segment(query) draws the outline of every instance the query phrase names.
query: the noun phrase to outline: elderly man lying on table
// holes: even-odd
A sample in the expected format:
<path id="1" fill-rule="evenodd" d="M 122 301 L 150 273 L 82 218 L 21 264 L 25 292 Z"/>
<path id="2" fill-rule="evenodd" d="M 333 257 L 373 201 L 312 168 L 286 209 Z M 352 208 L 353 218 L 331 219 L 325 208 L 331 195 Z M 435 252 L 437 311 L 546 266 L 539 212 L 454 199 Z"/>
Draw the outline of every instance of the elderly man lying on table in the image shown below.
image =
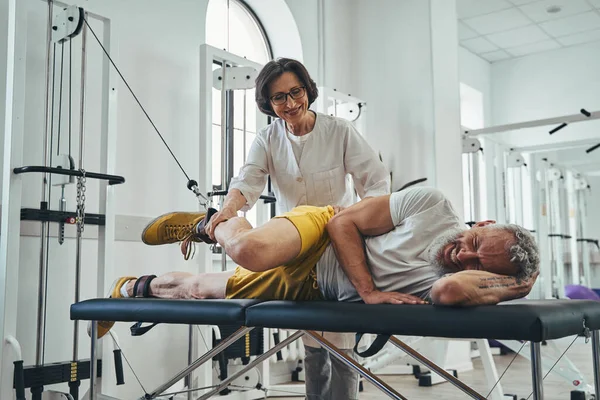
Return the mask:
<path id="1" fill-rule="evenodd" d="M 243 298 L 248 299 L 308 301 L 314 300 L 361 301 L 369 303 L 415 304 L 429 302 L 442 305 L 465 305 L 492 304 L 525 296 L 529 293 L 538 274 L 539 258 L 538 249 L 531 234 L 520 226 L 496 224 L 492 221 L 480 222 L 470 229 L 466 229 L 448 200 L 439 190 L 426 187 L 416 187 L 384 196 L 368 198 L 347 208 L 301 206 L 271 220 L 259 228 L 252 228 L 245 218 L 235 217 L 217 225 L 213 237 L 239 266 L 233 271 L 197 274 L 174 272 L 160 276 L 122 277 L 115 282 L 110 297 L 154 297 L 171 299 Z M 215 210 L 209 210 L 208 214 L 188 213 L 170 213 L 157 218 L 144 230 L 143 239 L 147 244 L 163 244 L 181 241 L 185 253 L 194 242 L 214 243 L 203 229 Z M 98 323 L 99 337 L 107 333 L 114 323 L 109 321 Z M 172 234 L 174 227 L 180 227 L 177 235 Z"/>

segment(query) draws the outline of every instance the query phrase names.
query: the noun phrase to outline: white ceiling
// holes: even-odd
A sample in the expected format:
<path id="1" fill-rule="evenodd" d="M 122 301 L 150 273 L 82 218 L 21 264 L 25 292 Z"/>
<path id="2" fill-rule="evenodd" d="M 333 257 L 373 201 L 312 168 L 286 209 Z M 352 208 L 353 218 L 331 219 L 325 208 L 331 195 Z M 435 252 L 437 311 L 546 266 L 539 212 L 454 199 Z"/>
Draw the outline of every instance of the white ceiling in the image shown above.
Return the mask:
<path id="1" fill-rule="evenodd" d="M 600 40 L 600 0 L 457 0 L 459 43 L 468 50 L 490 62 L 494 62 L 526 55 Z M 549 13 L 547 10 L 552 7 L 561 9 L 558 13 Z"/>

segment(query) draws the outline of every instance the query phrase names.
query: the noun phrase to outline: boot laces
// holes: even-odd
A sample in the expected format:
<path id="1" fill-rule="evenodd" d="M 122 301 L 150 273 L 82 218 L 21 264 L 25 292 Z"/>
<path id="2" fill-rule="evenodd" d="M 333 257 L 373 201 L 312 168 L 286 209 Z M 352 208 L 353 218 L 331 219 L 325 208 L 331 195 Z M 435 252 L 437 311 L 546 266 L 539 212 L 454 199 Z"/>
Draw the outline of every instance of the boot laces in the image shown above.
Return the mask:
<path id="1" fill-rule="evenodd" d="M 181 252 L 183 255 L 186 261 L 194 257 L 195 253 L 196 246 L 196 242 L 193 240 L 196 234 L 192 229 L 181 239 L 180 248 Z"/>
<path id="2" fill-rule="evenodd" d="M 166 238 L 170 240 L 174 239 L 178 241 L 184 240 L 189 234 L 193 232 L 193 227 L 194 229 L 195 224 L 191 223 L 190 224 L 168 225 L 165 228 Z"/>

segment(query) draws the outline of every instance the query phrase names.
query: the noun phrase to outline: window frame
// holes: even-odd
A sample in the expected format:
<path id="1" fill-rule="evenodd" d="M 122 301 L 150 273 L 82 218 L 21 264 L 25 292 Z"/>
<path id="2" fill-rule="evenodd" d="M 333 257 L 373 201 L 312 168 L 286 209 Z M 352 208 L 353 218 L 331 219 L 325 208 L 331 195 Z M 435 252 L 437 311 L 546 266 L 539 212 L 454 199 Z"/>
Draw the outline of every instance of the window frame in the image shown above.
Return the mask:
<path id="1" fill-rule="evenodd" d="M 247 13 L 254 22 L 258 28 L 261 35 L 266 46 L 267 54 L 269 59 L 273 59 L 273 52 L 271 43 L 262 23 L 257 15 L 249 5 L 245 1 L 241 0 L 227 0 L 229 1 L 233 1 L 239 4 L 242 9 Z"/>

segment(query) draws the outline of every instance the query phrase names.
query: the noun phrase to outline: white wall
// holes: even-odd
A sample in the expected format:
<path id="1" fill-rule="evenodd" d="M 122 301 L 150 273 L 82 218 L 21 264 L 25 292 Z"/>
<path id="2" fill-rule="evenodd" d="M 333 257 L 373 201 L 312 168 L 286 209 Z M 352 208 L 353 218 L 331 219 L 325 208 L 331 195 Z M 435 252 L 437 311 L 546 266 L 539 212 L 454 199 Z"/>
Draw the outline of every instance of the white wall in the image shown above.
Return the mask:
<path id="1" fill-rule="evenodd" d="M 483 108 L 483 126 L 492 126 L 492 96 L 491 67 L 490 63 L 472 53 L 464 48 L 459 46 L 458 50 L 459 58 L 459 68 L 460 82 L 480 92 L 482 96 Z M 502 220 L 497 213 L 497 196 L 495 190 L 495 177 L 493 168 L 487 168 L 486 171 L 481 171 L 480 180 L 480 215 L 476 215 L 475 218 L 484 220 L 487 219 Z M 486 165 L 493 165 L 494 160 L 493 149 L 495 147 L 493 143 L 486 141 L 486 137 L 478 137 L 484 150 L 483 154 L 479 153 L 478 158 L 483 158 Z"/>
<path id="2" fill-rule="evenodd" d="M 5 121 L 4 117 L 5 113 L 6 99 L 4 95 L 6 87 L 6 75 L 7 69 L 6 58 L 8 34 L 8 4 L 3 1 L 0 4 L 0 143 L 4 143 L 4 127 Z M 2 176 L 3 168 L 2 162 L 0 165 L 0 176 Z M 0 184 L 0 197 L 2 194 L 2 188 Z"/>
<path id="3" fill-rule="evenodd" d="M 430 9 L 431 43 L 434 113 L 434 140 L 435 186 L 446 194 L 460 217 L 464 218 L 462 182 L 462 176 L 458 174 L 462 167 L 462 135 L 460 129 L 461 120 L 460 107 L 459 65 L 456 2 L 445 0 L 431 0 Z"/>
<path id="4" fill-rule="evenodd" d="M 302 44 L 303 58 L 303 63 L 306 67 L 311 75 L 318 85 L 323 85 L 322 78 L 319 71 L 319 33 L 318 22 L 319 18 L 318 14 L 319 0 L 284 0 L 289 8 L 295 20 Z"/>
<path id="5" fill-rule="evenodd" d="M 459 66 L 460 82 L 461 82 L 481 92 L 483 96 L 484 120 L 484 126 L 490 126 L 492 117 L 491 92 L 491 64 L 462 47 L 459 47 L 458 53 L 459 57 Z"/>
<path id="6" fill-rule="evenodd" d="M 382 0 L 375 3 L 355 0 L 328 2 L 325 17 L 330 27 L 345 28 L 349 31 L 341 31 L 328 28 L 325 45 L 327 66 L 327 85 L 365 100 L 367 104 L 367 128 L 365 134 L 374 149 L 381 152 L 385 164 L 393 173 L 393 189 L 397 189 L 408 181 L 424 177 L 434 180 L 433 147 L 433 95 L 429 2 Z M 337 47 L 339 42 L 345 45 Z"/>
<path id="7" fill-rule="evenodd" d="M 360 93 L 355 93 L 357 77 L 356 69 L 362 50 L 361 44 L 359 40 L 360 32 L 358 28 L 361 24 L 370 25 L 373 21 L 367 16 L 358 16 L 360 3 L 356 1 L 334 0 L 323 0 L 323 17 L 325 21 L 324 32 L 322 40 L 324 69 L 323 84 L 328 87 L 333 88 L 343 93 L 347 93 L 365 99 Z M 378 5 L 386 7 L 383 3 Z"/>
<path id="8" fill-rule="evenodd" d="M 353 89 L 354 65 L 351 61 L 356 57 L 356 32 L 354 28 L 356 24 L 356 0 L 285 0 L 296 21 L 302 42 L 302 46 L 305 65 L 318 86 L 334 88 L 342 92 L 352 94 Z M 338 68 L 341 63 L 347 65 L 341 72 Z M 323 18 L 325 22 L 321 25 Z"/>

